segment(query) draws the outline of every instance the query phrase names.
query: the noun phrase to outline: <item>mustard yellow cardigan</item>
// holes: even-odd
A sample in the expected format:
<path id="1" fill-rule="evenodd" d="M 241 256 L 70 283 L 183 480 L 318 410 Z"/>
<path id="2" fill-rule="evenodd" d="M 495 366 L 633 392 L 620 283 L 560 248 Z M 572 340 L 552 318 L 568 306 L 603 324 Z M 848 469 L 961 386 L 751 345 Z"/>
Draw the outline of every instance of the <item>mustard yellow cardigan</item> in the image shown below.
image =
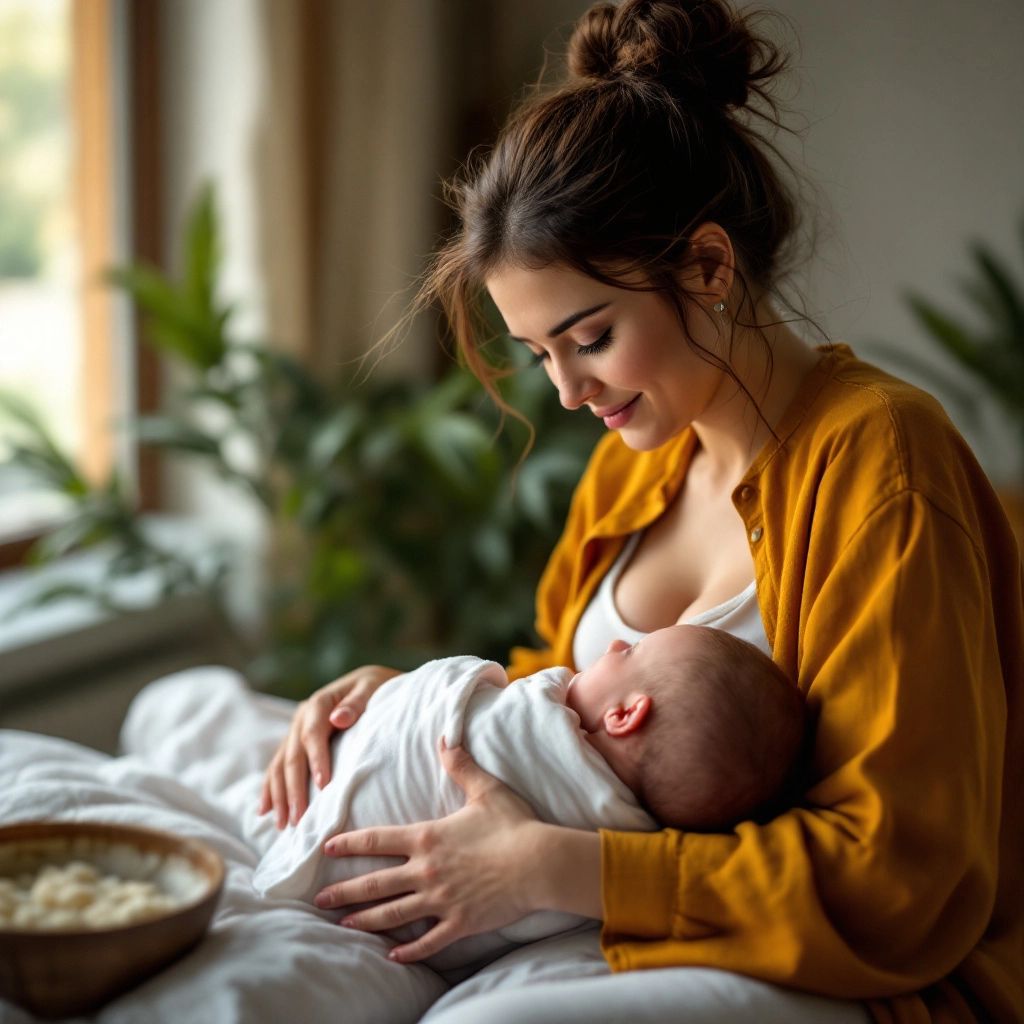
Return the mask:
<path id="1" fill-rule="evenodd" d="M 776 429 L 780 441 L 768 443 L 732 496 L 746 526 L 762 618 L 776 661 L 801 687 L 816 718 L 809 788 L 802 803 L 766 824 L 743 823 L 727 834 L 601 832 L 604 954 L 614 971 L 678 965 L 710 966 L 833 997 L 865 1000 L 878 1021 L 1024 1021 L 1024 714 L 1024 603 L 1020 555 L 996 496 L 966 445 L 932 397 L 856 359 L 847 346 L 828 348 Z M 515 678 L 547 665 L 572 663 L 572 639 L 580 614 L 629 534 L 656 520 L 680 488 L 696 441 L 690 430 L 653 452 L 633 453 L 612 433 L 600 441 L 575 495 L 566 527 L 538 587 L 537 628 L 547 648 L 513 650 L 510 672 Z"/>

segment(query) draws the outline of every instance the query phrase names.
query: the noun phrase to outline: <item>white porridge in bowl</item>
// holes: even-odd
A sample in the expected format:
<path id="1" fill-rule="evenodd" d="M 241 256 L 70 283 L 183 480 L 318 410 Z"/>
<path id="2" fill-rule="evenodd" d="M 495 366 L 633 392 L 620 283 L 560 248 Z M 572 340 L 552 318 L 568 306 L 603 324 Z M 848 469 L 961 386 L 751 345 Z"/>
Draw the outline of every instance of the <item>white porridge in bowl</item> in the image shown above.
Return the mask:
<path id="1" fill-rule="evenodd" d="M 107 929 L 140 923 L 169 913 L 201 897 L 208 886 L 207 879 L 183 857 L 142 850 L 129 844 L 92 841 L 86 837 L 0 849 L 0 929 Z"/>

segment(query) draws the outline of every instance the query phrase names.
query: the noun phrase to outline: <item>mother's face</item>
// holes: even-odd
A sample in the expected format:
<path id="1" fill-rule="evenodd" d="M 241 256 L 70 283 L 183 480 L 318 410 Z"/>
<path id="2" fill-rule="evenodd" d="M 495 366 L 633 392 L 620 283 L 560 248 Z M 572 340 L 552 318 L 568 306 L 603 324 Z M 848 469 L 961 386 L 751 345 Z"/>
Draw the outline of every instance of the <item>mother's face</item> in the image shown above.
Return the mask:
<path id="1" fill-rule="evenodd" d="M 672 305 L 662 295 L 610 286 L 566 267 L 554 265 L 539 269 L 506 267 L 491 275 L 485 283 L 512 337 L 524 344 L 540 359 L 566 409 L 589 408 L 633 450 L 653 450 L 702 417 L 729 391 L 727 374 L 694 353 Z M 689 318 L 689 330 L 697 341 L 717 355 L 722 347 L 717 330 L 698 309 Z"/>

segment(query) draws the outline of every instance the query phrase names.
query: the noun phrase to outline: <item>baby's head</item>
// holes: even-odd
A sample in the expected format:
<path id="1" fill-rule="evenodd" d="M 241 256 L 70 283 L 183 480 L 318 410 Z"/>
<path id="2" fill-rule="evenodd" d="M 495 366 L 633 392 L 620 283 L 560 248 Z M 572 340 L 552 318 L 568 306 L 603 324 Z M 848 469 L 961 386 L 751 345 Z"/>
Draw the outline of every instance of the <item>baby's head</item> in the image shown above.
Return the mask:
<path id="1" fill-rule="evenodd" d="M 717 830 L 769 810 L 789 779 L 802 744 L 805 718 L 802 694 L 775 663 L 754 646 L 723 631 L 706 627 L 677 625 L 650 633 L 635 645 L 613 640 L 605 654 L 570 682 L 566 704 L 578 714 L 588 739 L 661 824 L 693 830 Z"/>

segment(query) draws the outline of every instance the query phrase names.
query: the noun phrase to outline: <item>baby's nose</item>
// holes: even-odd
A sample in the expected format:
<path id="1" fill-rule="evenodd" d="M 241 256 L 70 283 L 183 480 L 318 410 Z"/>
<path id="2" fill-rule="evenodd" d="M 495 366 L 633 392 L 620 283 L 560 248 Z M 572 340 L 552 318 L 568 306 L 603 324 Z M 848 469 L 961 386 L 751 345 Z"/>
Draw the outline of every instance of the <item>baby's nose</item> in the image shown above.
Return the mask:
<path id="1" fill-rule="evenodd" d="M 607 649 L 607 652 L 612 653 L 622 651 L 630 647 L 629 643 L 621 639 L 613 639 L 610 643 Z"/>

